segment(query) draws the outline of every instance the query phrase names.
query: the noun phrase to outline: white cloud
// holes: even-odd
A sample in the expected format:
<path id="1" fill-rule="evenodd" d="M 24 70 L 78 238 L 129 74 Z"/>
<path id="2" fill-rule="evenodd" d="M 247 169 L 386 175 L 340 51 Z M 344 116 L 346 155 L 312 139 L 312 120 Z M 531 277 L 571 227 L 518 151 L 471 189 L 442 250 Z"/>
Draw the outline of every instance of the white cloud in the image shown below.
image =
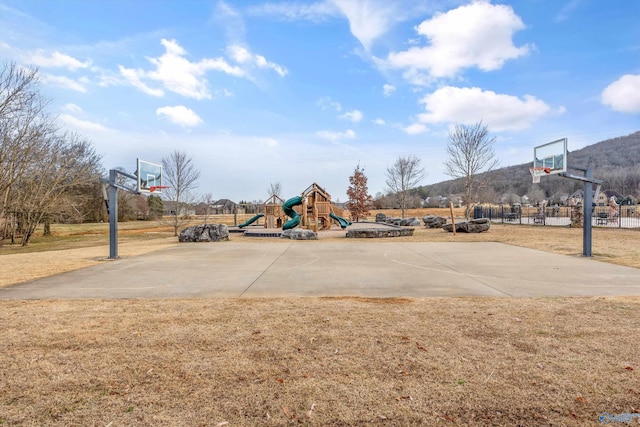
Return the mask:
<path id="1" fill-rule="evenodd" d="M 356 134 L 353 130 L 349 129 L 344 132 L 320 131 L 316 132 L 316 135 L 323 138 L 333 141 L 337 141 L 343 139 L 355 139 Z"/>
<path id="2" fill-rule="evenodd" d="M 108 131 L 110 130 L 101 124 L 85 120 L 79 119 L 69 114 L 62 114 L 58 116 L 59 120 L 71 127 L 76 129 L 80 131 Z"/>
<path id="3" fill-rule="evenodd" d="M 410 125 L 403 128 L 402 129 L 404 132 L 410 135 L 414 135 L 424 133 L 429 129 L 422 123 L 415 123 Z"/>
<path id="4" fill-rule="evenodd" d="M 345 113 L 339 116 L 339 118 L 348 120 L 355 123 L 359 122 L 363 119 L 363 115 L 361 111 L 357 110 L 353 110 Z"/>
<path id="5" fill-rule="evenodd" d="M 373 123 L 377 125 L 382 126 L 386 125 L 386 121 L 380 118 L 376 118 L 376 119 L 372 121 Z"/>
<path id="6" fill-rule="evenodd" d="M 330 2 L 316 2 L 314 3 L 267 3 L 250 7 L 247 11 L 254 15 L 272 15 L 281 17 L 287 20 L 308 20 L 314 22 L 321 22 L 326 21 L 327 17 L 338 16 L 340 11 Z"/>
<path id="7" fill-rule="evenodd" d="M 509 5 L 493 5 L 487 1 L 481 0 L 446 12 L 438 14 L 418 25 L 417 32 L 428 39 L 429 45 L 420 47 L 415 46 L 401 52 L 391 52 L 387 59 L 387 65 L 396 68 L 413 70 L 411 75 L 419 75 L 418 70 L 426 70 L 433 77 L 452 77 L 465 68 L 476 67 L 484 71 L 489 71 L 501 68 L 505 61 L 528 54 L 530 46 L 517 47 L 513 44 L 512 35 L 526 26 Z"/>
<path id="8" fill-rule="evenodd" d="M 129 69 L 119 65 L 121 74 L 126 78 L 129 83 L 146 93 L 153 96 L 163 96 L 162 89 L 152 88 L 142 81 L 146 79 L 161 83 L 163 88 L 187 97 L 197 99 L 211 99 L 211 94 L 204 74 L 211 70 L 218 71 L 241 78 L 246 74 L 240 67 L 230 65 L 224 58 L 203 59 L 198 62 L 191 62 L 185 57 L 186 51 L 174 40 L 161 39 L 161 43 L 165 48 L 165 53 L 157 58 L 147 58 L 150 63 L 156 66 L 156 70 L 146 71 L 139 69 Z"/>
<path id="9" fill-rule="evenodd" d="M 623 76 L 605 88 L 601 95 L 601 99 L 602 103 L 619 112 L 632 113 L 640 113 L 640 75 L 633 75 L 629 74 Z"/>
<path id="10" fill-rule="evenodd" d="M 75 80 L 65 76 L 56 76 L 48 74 L 41 74 L 41 81 L 45 84 L 62 87 L 68 89 L 83 93 L 87 92 L 86 84 L 89 82 L 86 78 L 82 78 Z"/>
<path id="11" fill-rule="evenodd" d="M 395 91 L 396 90 L 395 86 L 388 84 L 384 84 L 383 87 L 383 92 L 384 96 L 391 96 Z"/>
<path id="12" fill-rule="evenodd" d="M 36 66 L 44 68 L 66 68 L 72 71 L 82 68 L 88 68 L 93 63 L 89 60 L 82 62 L 77 59 L 65 54 L 55 51 L 51 53 L 47 53 L 42 50 L 38 50 L 35 52 L 26 56 L 26 61 Z"/>
<path id="13" fill-rule="evenodd" d="M 283 78 L 289 72 L 285 67 L 275 63 L 267 61 L 264 56 L 251 53 L 244 47 L 237 45 L 231 45 L 227 49 L 232 59 L 241 64 L 246 65 L 252 65 L 264 69 L 272 69 Z"/>
<path id="14" fill-rule="evenodd" d="M 139 89 L 145 93 L 152 96 L 159 97 L 164 96 L 164 90 L 157 88 L 152 88 L 147 85 L 140 80 L 145 74 L 144 70 L 138 69 L 128 69 L 122 66 L 119 66 L 120 73 L 126 80 L 130 85 Z M 112 78 L 110 81 L 102 80 L 107 84 L 111 84 L 115 81 Z"/>
<path id="15" fill-rule="evenodd" d="M 214 12 L 212 17 L 214 21 L 219 22 L 222 26 L 226 34 L 227 39 L 234 43 L 244 40 L 246 32 L 245 24 L 242 15 L 225 2 L 221 0 L 216 3 Z"/>
<path id="16" fill-rule="evenodd" d="M 63 106 L 63 109 L 72 113 L 74 113 L 78 114 L 83 112 L 82 108 L 75 104 L 71 103 L 68 103 Z"/>
<path id="17" fill-rule="evenodd" d="M 233 93 L 227 89 L 219 89 L 221 90 L 217 90 L 213 93 L 215 93 L 216 97 L 228 97 L 233 96 Z"/>
<path id="18" fill-rule="evenodd" d="M 402 75 L 405 80 L 412 85 L 420 87 L 424 87 L 431 86 L 437 79 L 429 75 L 428 73 L 422 72 L 414 68 L 409 69 L 404 71 Z"/>
<path id="19" fill-rule="evenodd" d="M 330 97 L 321 97 L 316 103 L 323 111 L 329 109 L 333 109 L 339 112 L 343 109 L 340 103 L 331 99 Z"/>
<path id="20" fill-rule="evenodd" d="M 180 105 L 181 106 L 167 106 L 156 109 L 156 115 L 167 118 L 172 123 L 185 127 L 193 127 L 203 123 L 202 119 L 192 110 L 184 106 Z"/>
<path id="21" fill-rule="evenodd" d="M 285 76 L 288 72 L 286 68 L 278 64 L 268 61 L 264 56 L 252 53 L 248 49 L 236 44 L 229 46 L 227 52 L 232 60 L 243 66 L 230 64 L 225 58 L 204 58 L 197 62 L 192 62 L 186 58 L 187 53 L 176 40 L 161 39 L 161 43 L 165 49 L 165 53 L 159 57 L 148 57 L 147 60 L 156 68 L 152 70 L 135 69 L 119 66 L 120 74 L 133 86 L 150 95 L 160 97 L 164 95 L 164 90 L 168 90 L 186 97 L 197 99 L 212 99 L 212 94 L 209 89 L 206 74 L 210 71 L 218 71 L 236 77 L 251 78 L 248 72 L 248 68 L 271 69 L 281 76 Z M 162 87 L 152 87 L 149 82 L 159 83 Z M 108 80 L 102 82 L 108 84 Z"/>
<path id="22" fill-rule="evenodd" d="M 396 6 L 393 1 L 359 0 L 330 0 L 348 19 L 351 32 L 360 42 L 365 49 L 369 51 L 374 40 L 387 32 L 394 23 L 394 16 L 397 16 L 396 10 Z"/>
<path id="23" fill-rule="evenodd" d="M 147 75 L 150 79 L 161 82 L 166 89 L 187 97 L 202 99 L 211 97 L 204 76 L 208 70 L 213 70 L 223 72 L 237 77 L 245 75 L 243 70 L 238 67 L 229 65 L 223 58 L 204 59 L 198 62 L 190 62 L 185 56 L 187 52 L 174 40 L 161 39 L 161 43 L 166 49 L 165 54 L 158 58 L 147 58 L 150 62 L 156 66 L 156 70 L 148 72 Z"/>
<path id="24" fill-rule="evenodd" d="M 553 110 L 544 102 L 530 95 L 526 95 L 521 99 L 515 96 L 500 94 L 490 91 L 484 91 L 479 88 L 460 88 L 448 86 L 437 90 L 421 99 L 421 103 L 425 104 L 426 112 L 418 115 L 420 122 L 425 123 L 460 123 L 473 124 L 481 121 L 494 131 L 511 130 L 520 130 L 528 128 L 538 119 L 549 114 L 560 114 L 564 112 L 563 107 Z"/>
<path id="25" fill-rule="evenodd" d="M 374 42 L 388 32 L 393 25 L 431 11 L 438 6 L 438 2 L 431 1 L 401 0 L 324 0 L 313 2 L 270 2 L 250 7 L 246 10 L 253 15 L 270 15 L 289 20 L 308 20 L 316 23 L 323 22 L 330 18 L 343 17 L 348 20 L 351 33 L 368 52 Z"/>

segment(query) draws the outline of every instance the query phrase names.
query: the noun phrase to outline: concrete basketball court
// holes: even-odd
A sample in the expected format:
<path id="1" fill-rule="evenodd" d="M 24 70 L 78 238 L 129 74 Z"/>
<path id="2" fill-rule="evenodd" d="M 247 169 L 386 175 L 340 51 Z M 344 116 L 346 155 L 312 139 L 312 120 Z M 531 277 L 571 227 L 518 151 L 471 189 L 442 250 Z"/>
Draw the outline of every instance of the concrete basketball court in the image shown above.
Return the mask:
<path id="1" fill-rule="evenodd" d="M 222 297 L 235 298 L 312 296 L 413 297 L 450 297 L 473 296 L 495 297 L 640 296 L 640 270 L 599 262 L 593 259 L 560 255 L 498 243 L 406 243 L 389 240 L 353 240 L 332 242 L 275 240 L 255 242 L 229 242 L 182 244 L 136 257 L 105 261 L 100 265 L 1 289 L 0 299 L 149 298 L 203 298 Z"/>

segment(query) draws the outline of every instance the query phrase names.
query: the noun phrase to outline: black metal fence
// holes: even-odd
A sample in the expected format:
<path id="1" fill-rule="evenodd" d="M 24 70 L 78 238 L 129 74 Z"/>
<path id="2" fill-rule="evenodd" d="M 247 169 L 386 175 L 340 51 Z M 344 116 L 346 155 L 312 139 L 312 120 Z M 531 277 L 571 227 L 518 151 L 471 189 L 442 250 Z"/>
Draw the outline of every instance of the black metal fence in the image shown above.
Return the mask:
<path id="1" fill-rule="evenodd" d="M 582 206 L 573 207 L 561 206 L 554 206 L 545 208 L 510 206 L 475 206 L 474 211 L 474 218 L 488 218 L 493 222 L 503 223 L 560 226 L 582 226 Z M 640 228 L 640 205 L 621 205 L 612 210 L 607 206 L 597 206 L 593 208 L 592 221 L 592 226 L 597 227 L 622 228 Z"/>

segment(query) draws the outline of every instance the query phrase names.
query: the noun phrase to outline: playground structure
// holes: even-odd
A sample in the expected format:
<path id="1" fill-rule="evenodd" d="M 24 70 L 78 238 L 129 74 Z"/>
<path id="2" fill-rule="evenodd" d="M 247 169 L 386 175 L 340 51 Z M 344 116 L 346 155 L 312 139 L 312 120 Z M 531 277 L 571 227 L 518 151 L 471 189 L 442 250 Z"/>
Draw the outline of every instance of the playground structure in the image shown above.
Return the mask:
<path id="1" fill-rule="evenodd" d="M 286 220 L 286 216 L 283 211 L 283 204 L 286 202 L 278 196 L 274 194 L 269 198 L 265 201 L 264 206 L 265 228 L 281 228 Z"/>
<path id="2" fill-rule="evenodd" d="M 282 212 L 291 218 L 282 227 L 283 230 L 291 229 L 299 226 L 314 231 L 331 229 L 333 220 L 343 229 L 352 224 L 351 222 L 342 217 L 344 211 L 331 203 L 331 196 L 321 187 L 317 184 L 313 183 L 298 196 L 289 199 L 282 204 Z"/>
<path id="3" fill-rule="evenodd" d="M 286 216 L 283 210 L 283 204 L 286 202 L 278 196 L 274 194 L 265 201 L 263 205 L 263 213 L 259 213 L 252 217 L 244 223 L 237 225 L 241 229 L 250 225 L 257 221 L 259 219 L 264 217 L 264 228 L 281 228 L 286 220 Z"/>
<path id="4" fill-rule="evenodd" d="M 264 217 L 264 214 L 263 213 L 259 213 L 257 214 L 245 222 L 241 224 L 238 225 L 239 228 L 243 228 L 251 224 L 259 219 L 259 218 Z"/>

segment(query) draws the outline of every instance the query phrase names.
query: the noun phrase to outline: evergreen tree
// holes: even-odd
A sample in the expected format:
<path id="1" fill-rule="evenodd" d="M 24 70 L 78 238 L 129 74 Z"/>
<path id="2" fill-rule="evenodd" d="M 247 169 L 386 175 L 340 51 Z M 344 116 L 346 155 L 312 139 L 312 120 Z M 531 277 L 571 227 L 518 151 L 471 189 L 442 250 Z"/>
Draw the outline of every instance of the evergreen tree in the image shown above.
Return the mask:
<path id="1" fill-rule="evenodd" d="M 150 195 L 147 200 L 148 201 L 149 213 L 150 219 L 158 219 L 162 218 L 164 210 L 164 204 L 162 199 L 160 196 Z"/>

